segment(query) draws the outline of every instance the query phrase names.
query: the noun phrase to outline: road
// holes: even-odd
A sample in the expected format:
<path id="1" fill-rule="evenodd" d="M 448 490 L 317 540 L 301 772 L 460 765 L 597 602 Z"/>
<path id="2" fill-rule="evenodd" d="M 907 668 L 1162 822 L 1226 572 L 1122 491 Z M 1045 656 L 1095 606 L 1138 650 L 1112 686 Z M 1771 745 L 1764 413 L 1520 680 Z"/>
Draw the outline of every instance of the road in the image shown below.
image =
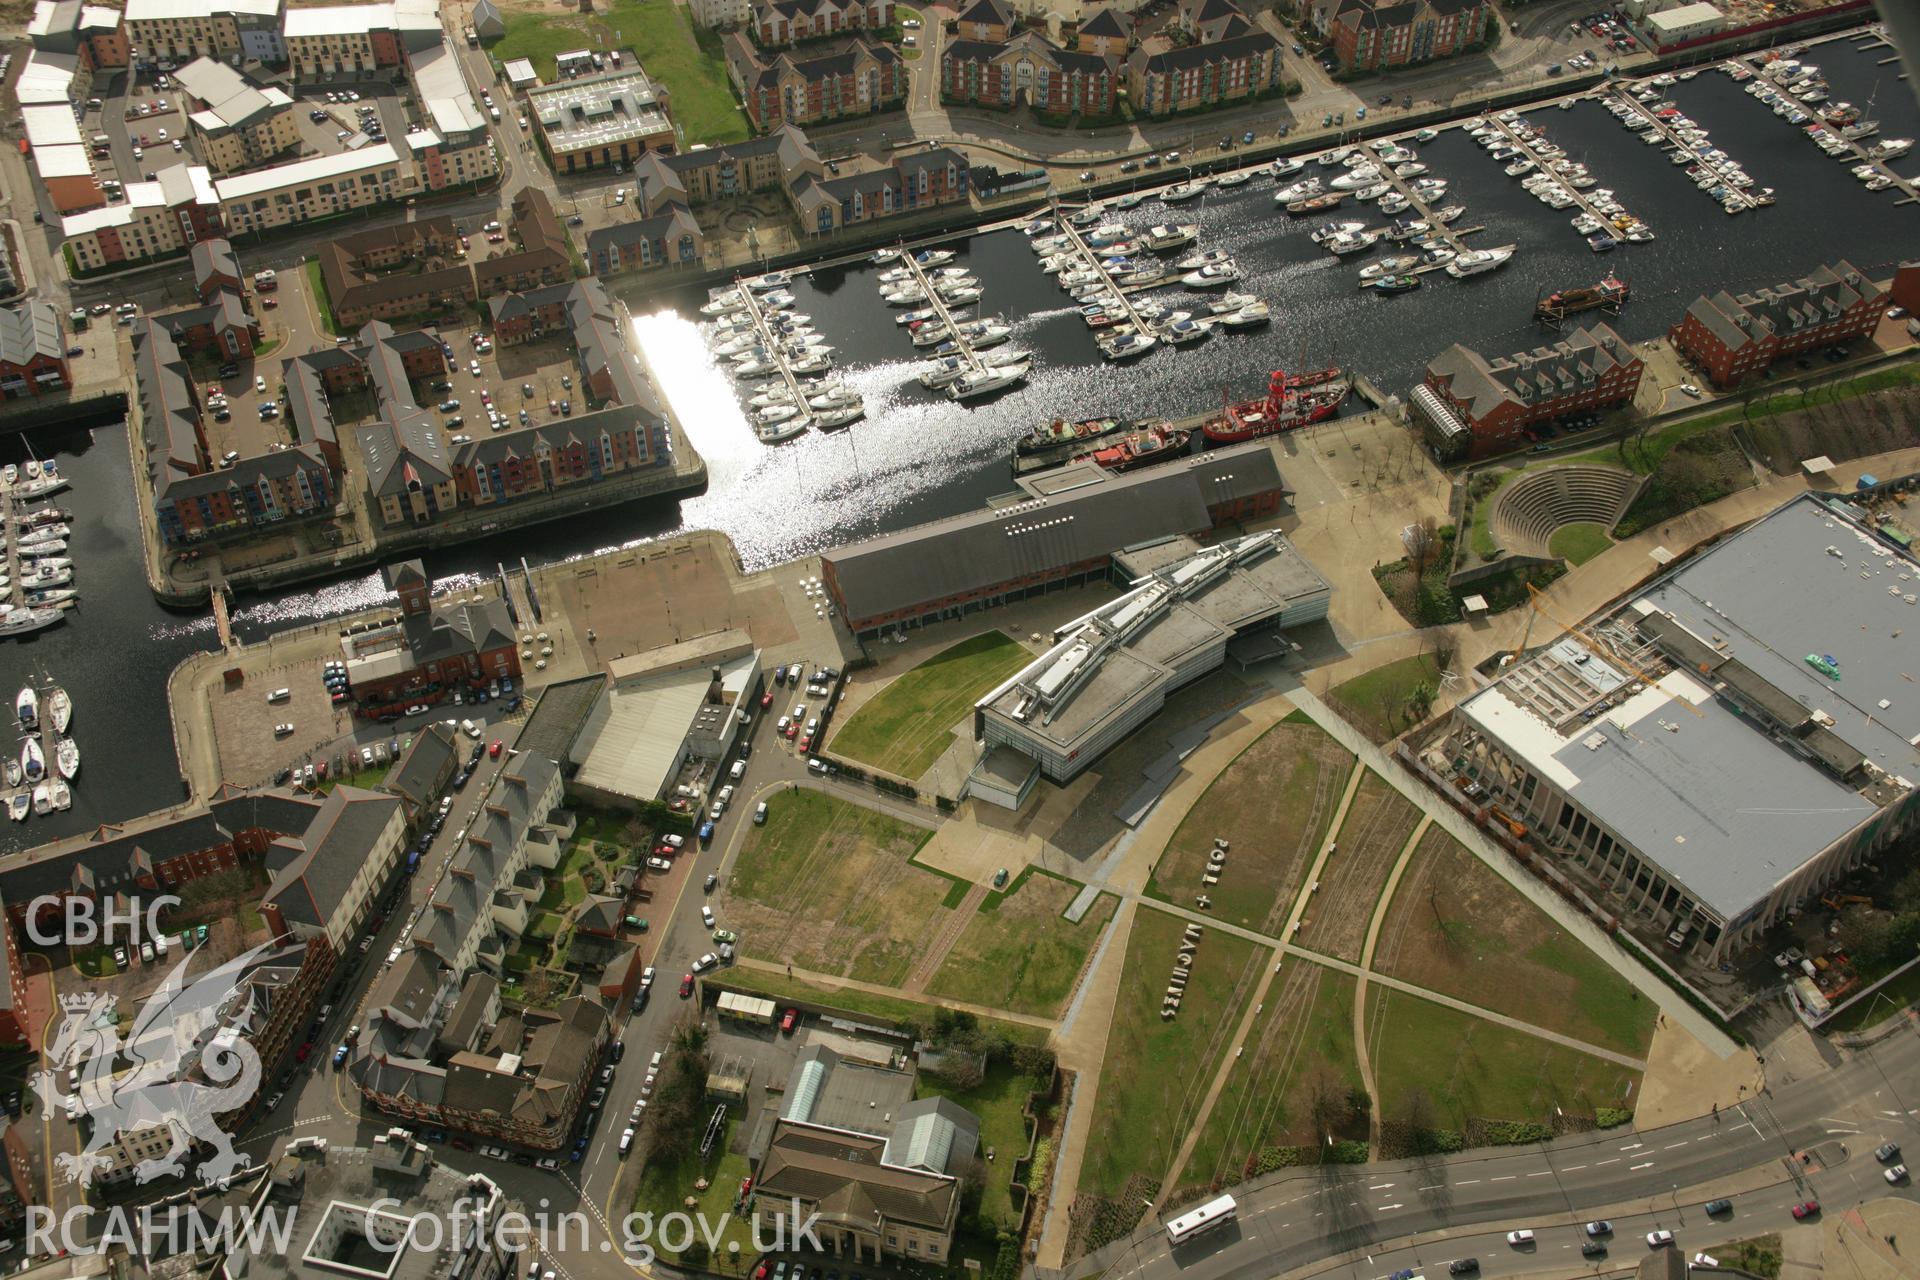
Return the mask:
<path id="1" fill-rule="evenodd" d="M 1829 1072 L 1706 1117 L 1644 1133 L 1614 1130 L 1520 1148 L 1479 1150 L 1448 1158 L 1302 1171 L 1236 1194 L 1241 1214 L 1236 1225 L 1173 1251 L 1155 1224 L 1094 1256 L 1112 1280 L 1232 1280 L 1273 1275 L 1276 1257 L 1295 1264 L 1286 1274 L 1373 1279 L 1404 1268 L 1442 1270 L 1450 1259 L 1477 1255 L 1486 1274 L 1538 1273 L 1543 1267 L 1582 1268 L 1580 1222 L 1603 1217 L 1615 1223 L 1609 1265 L 1638 1262 L 1648 1230 L 1669 1229 L 1688 1253 L 1750 1236 L 1794 1227 L 1790 1207 L 1812 1198 L 1834 1213 L 1887 1193 L 1916 1199 L 1914 1187 L 1889 1188 L 1871 1151 L 1882 1142 L 1920 1143 L 1911 1102 L 1920 1101 L 1920 1032 L 1909 1027 L 1873 1049 L 1854 1053 Z M 1508 1247 L 1503 1232 L 1520 1226 L 1537 1231 L 1536 1245 L 1524 1251 Z M 1732 1213 L 1709 1219 L 1700 1206 L 1721 1195 L 1733 1199 Z M 1089 1259 L 1073 1268 L 1076 1275 L 1094 1274 Z"/>

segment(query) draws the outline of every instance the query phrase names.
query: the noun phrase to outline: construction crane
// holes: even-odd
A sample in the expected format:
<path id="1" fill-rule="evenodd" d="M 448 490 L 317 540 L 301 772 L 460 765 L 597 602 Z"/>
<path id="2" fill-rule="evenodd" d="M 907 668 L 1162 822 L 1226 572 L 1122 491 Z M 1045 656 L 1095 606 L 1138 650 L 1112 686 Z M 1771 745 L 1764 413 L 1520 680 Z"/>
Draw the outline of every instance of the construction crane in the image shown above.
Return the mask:
<path id="1" fill-rule="evenodd" d="M 1516 661 L 1524 651 L 1532 627 L 1534 615 L 1543 615 L 1559 627 L 1561 635 L 1573 635 L 1587 642 L 1590 647 L 1599 647 L 1583 628 L 1566 622 L 1547 609 L 1543 602 L 1544 593 L 1530 582 L 1527 586 L 1531 611 L 1519 645 L 1512 651 L 1511 660 Z M 1657 683 L 1657 678 L 1622 656 L 1609 652 L 1608 660 L 1624 668 L 1644 684 L 1651 686 Z M 1677 698 L 1672 699 L 1698 718 L 1704 718 L 1704 713 L 1688 699 Z"/>

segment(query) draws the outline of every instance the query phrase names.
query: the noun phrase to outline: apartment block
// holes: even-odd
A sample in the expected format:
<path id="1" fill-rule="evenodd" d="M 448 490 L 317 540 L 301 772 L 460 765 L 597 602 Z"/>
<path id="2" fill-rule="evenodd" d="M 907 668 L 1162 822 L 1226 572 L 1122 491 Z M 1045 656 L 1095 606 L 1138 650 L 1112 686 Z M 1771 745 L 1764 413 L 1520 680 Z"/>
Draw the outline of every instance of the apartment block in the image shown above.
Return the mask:
<path id="1" fill-rule="evenodd" d="M 1802 351 L 1849 342 L 1872 331 L 1892 302 L 1888 295 L 1845 260 L 1822 266 L 1798 280 L 1737 295 L 1723 291 L 1697 298 L 1667 335 L 1680 351 L 1705 368 L 1715 386 L 1728 389 L 1760 373 L 1776 361 Z"/>

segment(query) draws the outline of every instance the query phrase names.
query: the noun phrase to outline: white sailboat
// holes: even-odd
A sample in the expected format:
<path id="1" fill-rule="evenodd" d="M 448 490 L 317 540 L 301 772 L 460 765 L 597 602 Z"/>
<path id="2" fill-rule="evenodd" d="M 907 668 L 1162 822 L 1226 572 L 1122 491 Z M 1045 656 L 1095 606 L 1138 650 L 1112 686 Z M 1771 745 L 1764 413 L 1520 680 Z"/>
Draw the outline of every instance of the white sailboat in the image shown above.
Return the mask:
<path id="1" fill-rule="evenodd" d="M 80 753 L 76 743 L 70 738 L 63 737 L 58 740 L 55 750 L 55 762 L 60 775 L 65 779 L 72 780 L 76 778 L 80 768 Z"/>
<path id="2" fill-rule="evenodd" d="M 49 719 L 57 733 L 65 734 L 71 721 L 72 705 L 69 696 L 63 687 L 55 686 L 49 692 L 47 702 Z"/>
<path id="3" fill-rule="evenodd" d="M 20 690 L 16 699 L 16 708 L 19 727 L 24 730 L 33 730 L 39 725 L 39 704 L 38 695 L 31 685 L 25 685 Z"/>
<path id="4" fill-rule="evenodd" d="M 45 762 L 43 753 L 37 738 L 30 737 L 23 742 L 20 757 L 20 763 L 24 782 L 31 784 L 45 777 Z"/>

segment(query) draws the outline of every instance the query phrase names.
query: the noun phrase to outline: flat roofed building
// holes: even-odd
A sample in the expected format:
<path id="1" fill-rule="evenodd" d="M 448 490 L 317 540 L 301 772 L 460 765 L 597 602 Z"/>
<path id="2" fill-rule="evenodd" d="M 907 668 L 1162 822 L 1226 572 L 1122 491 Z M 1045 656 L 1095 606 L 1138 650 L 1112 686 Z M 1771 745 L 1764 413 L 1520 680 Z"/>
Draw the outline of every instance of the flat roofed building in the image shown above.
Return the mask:
<path id="1" fill-rule="evenodd" d="M 262 25 L 279 26 L 283 0 L 128 0 L 125 9 L 125 24 L 129 41 L 138 48 L 141 61 L 184 60 L 201 55 L 224 57 L 243 51 L 242 29 Z"/>
<path id="2" fill-rule="evenodd" d="M 1913 621 L 1920 562 L 1881 538 L 1845 500 L 1807 493 L 1673 570 L 1596 622 L 1510 667 L 1496 684 L 1460 702 L 1428 763 L 1465 760 L 1496 802 L 1559 858 L 1581 857 L 1616 909 L 1698 927 L 1703 962 L 1715 965 L 1920 824 L 1920 700 L 1904 696 L 1913 654 L 1900 635 Z"/>
<path id="3" fill-rule="evenodd" d="M 760 682 L 760 656 L 746 632 L 731 630 L 611 662 L 608 682 L 572 747 L 570 757 L 579 767 L 571 785 L 580 793 L 626 807 L 668 797 L 691 762 L 715 763 L 723 758 Z"/>
<path id="4" fill-rule="evenodd" d="M 619 69 L 575 77 L 528 90 L 528 113 L 554 169 L 569 172 L 634 161 L 648 151 L 673 150 L 676 144 L 666 88 L 657 85 L 636 63 Z"/>
<path id="5" fill-rule="evenodd" d="M 1114 555 L 1114 574 L 1127 585 L 1123 596 L 1055 630 L 1050 650 L 975 704 L 975 733 L 989 752 L 1004 745 L 1027 755 L 1055 782 L 1067 782 L 1163 706 L 1168 694 L 1223 665 L 1236 639 L 1265 636 L 1326 618 L 1332 593 L 1329 583 L 1277 532 L 1262 532 L 1204 547 L 1184 536 Z M 988 783 L 1000 783 L 1007 771 L 1003 762 Z"/>
<path id="6" fill-rule="evenodd" d="M 830 550 L 823 555 L 823 582 L 849 627 L 861 636 L 934 622 L 1072 583 L 1105 578 L 1115 551 L 1179 534 L 1203 535 L 1227 522 L 1263 519 L 1278 513 L 1285 491 L 1269 444 L 1254 441 L 1117 476 L 1089 462 L 1021 478 L 1017 492 L 983 510 Z"/>
<path id="7" fill-rule="evenodd" d="M 353 209 L 401 202 L 418 191 L 419 183 L 413 164 L 402 159 L 391 142 L 382 142 L 353 151 L 320 157 L 218 180 L 214 186 L 225 227 L 231 234 L 286 226 Z"/>

